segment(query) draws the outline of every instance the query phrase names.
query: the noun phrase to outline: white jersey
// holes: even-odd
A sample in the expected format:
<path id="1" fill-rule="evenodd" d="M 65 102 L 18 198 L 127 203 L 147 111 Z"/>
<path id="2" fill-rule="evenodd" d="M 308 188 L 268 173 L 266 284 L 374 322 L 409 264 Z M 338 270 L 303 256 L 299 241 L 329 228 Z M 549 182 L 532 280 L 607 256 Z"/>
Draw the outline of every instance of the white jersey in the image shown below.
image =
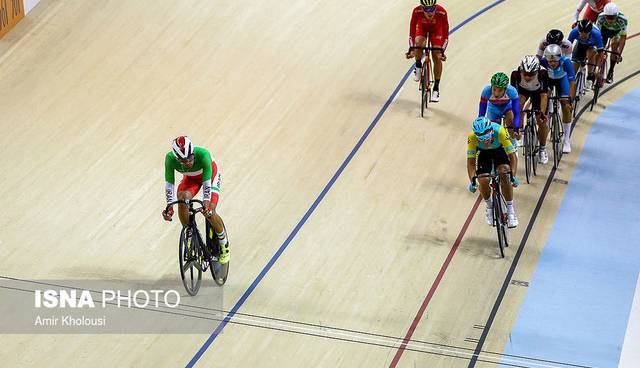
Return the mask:
<path id="1" fill-rule="evenodd" d="M 572 49 L 573 47 L 572 43 L 565 39 L 563 39 L 560 45 L 562 52 L 563 55 L 570 58 L 572 53 Z M 549 44 L 546 40 L 546 38 L 543 38 L 540 43 L 539 46 L 537 53 L 537 56 L 541 58 L 543 55 L 544 51 Z"/>

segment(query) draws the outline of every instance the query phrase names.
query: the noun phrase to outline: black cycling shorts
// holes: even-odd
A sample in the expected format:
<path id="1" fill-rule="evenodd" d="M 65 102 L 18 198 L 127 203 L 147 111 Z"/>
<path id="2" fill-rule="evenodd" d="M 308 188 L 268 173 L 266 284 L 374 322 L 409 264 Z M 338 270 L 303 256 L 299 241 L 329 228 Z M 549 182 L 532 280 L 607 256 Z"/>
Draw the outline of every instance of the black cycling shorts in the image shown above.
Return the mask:
<path id="1" fill-rule="evenodd" d="M 528 90 L 523 88 L 520 86 L 518 86 L 518 91 L 519 95 L 521 95 L 525 97 L 525 102 L 527 98 L 528 100 L 529 98 L 532 104 L 532 109 L 540 111 L 541 109 L 541 90 L 533 91 Z"/>
<path id="2" fill-rule="evenodd" d="M 510 165 L 509 159 L 503 147 L 498 147 L 500 148 L 485 150 L 479 150 L 477 158 L 477 163 L 476 174 L 490 174 L 495 166 L 496 170 L 498 166 L 505 164 Z"/>

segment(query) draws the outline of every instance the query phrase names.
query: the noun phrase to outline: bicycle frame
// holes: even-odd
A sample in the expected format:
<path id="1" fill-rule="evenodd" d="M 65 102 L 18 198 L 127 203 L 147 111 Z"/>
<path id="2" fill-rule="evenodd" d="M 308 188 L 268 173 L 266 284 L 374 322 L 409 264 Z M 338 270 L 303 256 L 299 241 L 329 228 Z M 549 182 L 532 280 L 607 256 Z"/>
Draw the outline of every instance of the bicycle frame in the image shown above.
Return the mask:
<path id="1" fill-rule="evenodd" d="M 495 168 L 491 174 L 482 174 L 478 175 L 478 178 L 490 178 L 490 183 L 493 208 L 493 225 L 496 229 L 498 238 L 498 243 L 500 251 L 501 257 L 504 258 L 504 248 L 508 246 L 507 232 L 508 226 L 508 221 L 506 201 L 501 191 L 500 175 L 511 175 L 511 171 L 504 174 L 495 173 Z"/>
<path id="2" fill-rule="evenodd" d="M 431 63 L 432 63 L 430 53 L 432 51 L 440 51 L 444 54 L 444 50 L 441 48 L 437 48 L 431 47 L 430 40 L 427 47 L 413 46 L 409 47 L 409 53 L 414 50 L 423 50 L 423 64 L 422 73 L 420 77 L 420 82 L 419 87 L 421 91 L 421 117 L 424 117 L 424 113 L 427 108 L 430 101 L 431 95 L 431 90 L 433 83 L 433 69 Z"/>

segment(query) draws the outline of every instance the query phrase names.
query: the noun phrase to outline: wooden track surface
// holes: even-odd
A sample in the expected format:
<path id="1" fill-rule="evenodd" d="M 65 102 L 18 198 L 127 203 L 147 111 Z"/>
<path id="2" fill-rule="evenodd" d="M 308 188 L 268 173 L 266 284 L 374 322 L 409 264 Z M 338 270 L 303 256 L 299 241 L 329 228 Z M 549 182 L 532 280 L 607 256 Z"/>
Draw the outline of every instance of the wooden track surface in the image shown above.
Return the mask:
<path id="1" fill-rule="evenodd" d="M 415 2 L 302 1 L 117 1 L 44 0 L 0 44 L 0 103 L 3 157 L 0 163 L 4 208 L 0 216 L 0 275 L 26 279 L 99 279 L 174 280 L 180 289 L 176 252 L 179 224 L 163 222 L 163 159 L 174 136 L 187 133 L 196 144 L 210 149 L 221 167 L 223 193 L 219 209 L 230 233 L 232 247 L 230 279 L 224 287 L 225 310 L 231 309 L 303 217 L 377 115 L 411 65 L 405 58 L 409 14 Z M 253 367 L 388 367 L 477 199 L 466 190 L 465 145 L 471 122 L 476 115 L 479 93 L 494 71 L 511 71 L 525 54 L 532 53 L 550 27 L 568 28 L 575 0 L 538 1 L 507 0 L 473 20 L 450 37 L 439 103 L 430 105 L 425 119 L 419 117 L 419 92 L 410 78 L 309 218 L 240 309 L 249 318 L 270 317 L 288 320 L 294 330 L 307 322 L 306 333 L 328 336 L 341 327 L 341 338 L 366 344 L 264 328 L 229 324 L 198 362 L 200 366 Z M 550 164 L 529 184 L 516 190 L 516 204 L 521 226 L 509 234 L 512 245 L 500 260 L 493 230 L 484 223 L 482 205 L 475 216 L 411 339 L 448 346 L 404 352 L 398 367 L 467 367 L 468 360 L 446 356 L 448 351 L 476 347 L 466 338 L 479 338 L 476 326 L 485 322 L 549 172 Z M 209 335 L 0 335 L 0 353 L 6 366 L 181 366 L 190 361 Z M 566 186 L 553 183 L 513 278 L 530 280 Z M 592 121 L 604 107 L 640 83 L 637 77 L 604 96 L 593 113 L 585 113 L 573 133 L 574 151 L 563 159 L 557 177 L 568 181 Z M 483 350 L 501 353 L 527 288 L 511 287 Z M 492 2 L 486 0 L 444 1 L 452 28 Z M 615 69 L 619 79 L 639 68 L 640 40 L 628 40 L 624 62 Z M 634 31 L 640 23 L 640 0 L 618 0 Z M 364 333 L 387 335 L 395 338 L 372 337 Z M 523 163 L 518 177 L 524 182 Z M 204 287 L 215 287 L 209 278 Z"/>

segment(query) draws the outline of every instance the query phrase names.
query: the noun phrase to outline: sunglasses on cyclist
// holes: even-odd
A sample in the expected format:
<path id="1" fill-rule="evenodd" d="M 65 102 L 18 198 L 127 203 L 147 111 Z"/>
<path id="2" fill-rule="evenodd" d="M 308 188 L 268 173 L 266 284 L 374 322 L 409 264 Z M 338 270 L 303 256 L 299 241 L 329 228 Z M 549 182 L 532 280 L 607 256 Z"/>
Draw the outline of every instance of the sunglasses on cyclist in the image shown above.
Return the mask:
<path id="1" fill-rule="evenodd" d="M 427 6 L 423 7 L 424 12 L 428 13 L 432 13 L 435 12 L 436 8 L 435 6 Z"/>
<path id="2" fill-rule="evenodd" d="M 605 19 L 610 22 L 612 22 L 616 20 L 617 19 L 617 15 L 605 15 Z"/>
<path id="3" fill-rule="evenodd" d="M 480 141 L 488 141 L 492 139 L 493 137 L 493 128 L 489 129 L 479 135 L 476 135 L 477 139 Z"/>

